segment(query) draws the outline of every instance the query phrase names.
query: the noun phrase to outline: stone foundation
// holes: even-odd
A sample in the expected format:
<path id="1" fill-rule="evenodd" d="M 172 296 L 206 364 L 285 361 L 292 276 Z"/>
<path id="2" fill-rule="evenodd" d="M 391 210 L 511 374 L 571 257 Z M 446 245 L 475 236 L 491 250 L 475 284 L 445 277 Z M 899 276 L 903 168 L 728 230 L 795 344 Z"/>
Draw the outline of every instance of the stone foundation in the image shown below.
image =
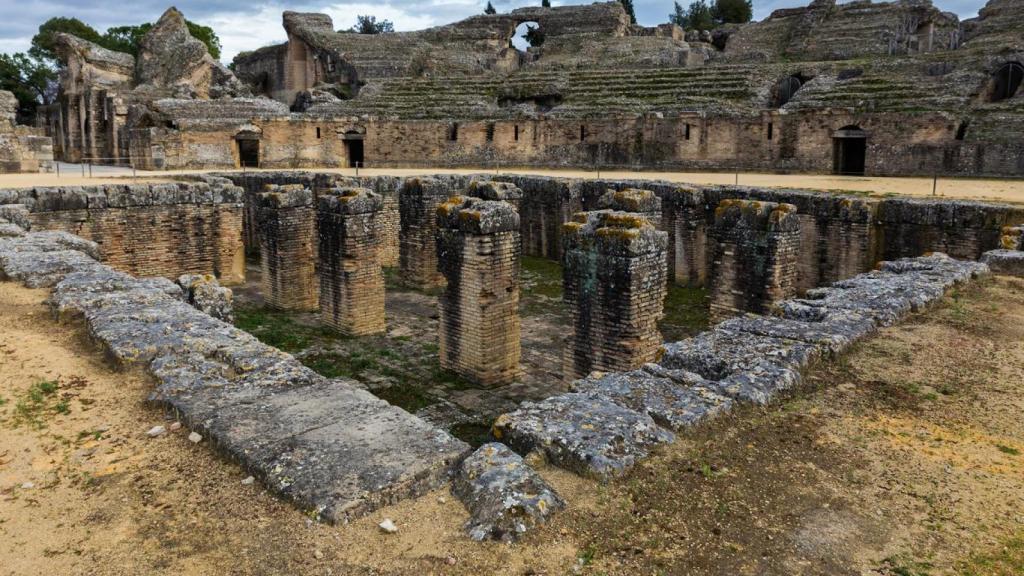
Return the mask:
<path id="1" fill-rule="evenodd" d="M 402 282 L 408 286 L 418 289 L 427 289 L 443 286 L 444 278 L 438 269 L 437 245 L 435 239 L 437 228 L 436 210 L 448 197 L 454 195 L 454 191 L 445 180 L 434 178 L 410 178 L 405 181 L 399 191 L 400 233 L 400 273 Z"/>
<path id="2" fill-rule="evenodd" d="M 300 185 L 267 185 L 265 191 L 258 195 L 257 228 L 262 272 L 261 289 L 267 304 L 272 307 L 284 310 L 316 310 L 318 302 L 314 249 L 316 241 L 312 191 Z"/>
<path id="3" fill-rule="evenodd" d="M 493 386 L 511 383 L 519 374 L 520 347 L 519 286 L 521 247 L 519 233 L 519 216 L 511 205 L 504 202 L 462 197 L 453 197 L 437 209 L 437 249 L 439 269 L 448 283 L 440 299 L 440 362 L 442 367 L 455 372 L 481 385 Z"/>
<path id="4" fill-rule="evenodd" d="M 712 254 L 709 279 L 711 304 L 710 315 L 714 323 L 744 312 L 765 313 L 773 303 L 796 295 L 798 259 L 800 250 L 800 224 L 794 205 L 728 199 L 722 201 L 716 210 L 714 223 L 710 231 Z"/>
<path id="5" fill-rule="evenodd" d="M 572 314 L 572 333 L 567 339 L 563 376 L 570 381 L 587 375 L 592 371 L 626 371 L 655 360 L 662 341 L 656 323 L 661 318 L 666 288 L 666 262 L 667 234 L 657 230 L 640 215 L 607 210 L 577 214 L 563 229 L 564 261 L 564 299 Z"/>
<path id="6" fill-rule="evenodd" d="M 324 324 L 346 335 L 365 335 L 384 332 L 386 327 L 384 310 L 385 296 L 384 280 L 379 257 L 380 239 L 377 218 L 384 206 L 381 196 L 363 188 L 339 188 L 332 192 L 319 195 L 317 207 L 317 217 L 320 288 L 319 295 L 321 319 Z"/>

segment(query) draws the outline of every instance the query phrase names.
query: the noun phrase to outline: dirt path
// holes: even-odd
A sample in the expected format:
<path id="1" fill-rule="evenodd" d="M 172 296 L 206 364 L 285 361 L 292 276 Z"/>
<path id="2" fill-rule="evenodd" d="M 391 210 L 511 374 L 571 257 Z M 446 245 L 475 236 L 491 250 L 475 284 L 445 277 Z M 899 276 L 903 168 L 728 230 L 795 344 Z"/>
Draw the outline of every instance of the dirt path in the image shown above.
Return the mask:
<path id="1" fill-rule="evenodd" d="M 525 169 L 506 168 L 499 171 L 503 174 L 526 174 L 586 178 L 665 180 L 674 182 L 696 184 L 738 184 L 747 186 L 797 188 L 843 192 L 868 193 L 875 195 L 935 196 L 949 198 L 998 201 L 1024 203 L 1024 179 L 991 179 L 941 178 L 934 184 L 932 178 L 910 177 L 872 177 L 796 174 L 747 173 L 657 172 Z M 102 174 L 97 170 L 94 178 L 84 177 L 76 165 L 69 173 L 57 174 L 0 174 L 0 188 L 44 186 L 109 184 L 131 181 L 131 170 L 121 170 L 120 174 L 112 173 L 118 169 L 105 168 Z M 359 175 L 415 176 L 413 175 L 494 172 L 494 168 L 460 169 L 428 168 L 378 168 L 360 170 Z M 138 172 L 139 177 L 147 179 L 162 179 L 179 174 L 195 174 L 201 171 L 167 171 L 163 172 Z M 324 168 L 317 171 L 351 175 L 356 175 L 355 169 L 334 169 Z"/>
<path id="2" fill-rule="evenodd" d="M 385 509 L 344 527 L 320 526 L 244 479 L 241 469 L 218 458 L 204 442 L 193 446 L 183 429 L 150 440 L 145 433 L 151 426 L 172 424 L 144 401 L 150 385 L 143 377 L 108 370 L 97 352 L 83 343 L 80 328 L 54 324 L 42 303 L 47 294 L 0 282 L 0 568 L 0 575 L 13 574 L 544 574 L 781 574 L 1024 574 L 1024 280 L 996 279 L 950 299 L 940 308 L 866 342 L 843 360 L 816 368 L 810 385 L 766 410 L 742 409 L 668 447 L 622 480 L 601 486 L 550 468 L 542 471 L 571 504 L 553 523 L 514 546 L 471 543 L 460 531 L 467 514 L 444 489 Z M 396 535 L 383 535 L 375 525 L 387 516 L 400 527 Z"/>

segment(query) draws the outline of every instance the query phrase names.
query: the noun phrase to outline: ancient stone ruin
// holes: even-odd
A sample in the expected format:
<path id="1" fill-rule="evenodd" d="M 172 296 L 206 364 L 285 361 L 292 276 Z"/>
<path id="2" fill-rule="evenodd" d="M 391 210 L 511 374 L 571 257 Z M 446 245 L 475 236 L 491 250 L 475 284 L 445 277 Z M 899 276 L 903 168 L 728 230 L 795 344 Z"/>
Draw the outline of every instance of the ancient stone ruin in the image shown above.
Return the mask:
<path id="1" fill-rule="evenodd" d="M 17 100 L 11 92 L 0 90 L 0 174 L 5 173 L 46 172 L 52 170 L 53 148 L 51 140 L 42 130 L 17 123 Z"/>

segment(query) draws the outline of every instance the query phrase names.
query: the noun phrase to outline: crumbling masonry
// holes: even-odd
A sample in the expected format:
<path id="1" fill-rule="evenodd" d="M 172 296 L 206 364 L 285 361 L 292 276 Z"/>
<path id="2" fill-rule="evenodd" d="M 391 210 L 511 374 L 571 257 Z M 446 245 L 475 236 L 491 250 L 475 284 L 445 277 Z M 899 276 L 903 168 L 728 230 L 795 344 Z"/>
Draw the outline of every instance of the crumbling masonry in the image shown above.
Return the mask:
<path id="1" fill-rule="evenodd" d="M 796 295 L 797 263 L 800 246 L 800 225 L 794 205 L 731 199 L 722 200 L 715 212 L 715 220 L 710 232 L 712 244 L 710 279 L 711 318 L 714 323 L 743 312 L 765 313 L 773 303 Z"/>
<path id="2" fill-rule="evenodd" d="M 440 298 L 440 365 L 484 386 L 508 384 L 519 375 L 520 346 L 519 283 L 521 250 L 518 213 L 507 202 L 455 196 L 437 208 L 437 249 L 439 269 L 447 281 L 446 289 Z"/>
<path id="3" fill-rule="evenodd" d="M 404 182 L 399 192 L 400 234 L 400 273 L 402 282 L 411 287 L 419 289 L 435 288 L 443 285 L 444 279 L 438 269 L 435 237 L 437 228 L 436 209 L 452 194 L 444 181 L 436 178 L 410 178 Z"/>
<path id="4" fill-rule="evenodd" d="M 379 333 L 385 331 L 385 292 L 383 275 L 379 255 L 380 241 L 377 217 L 384 206 L 381 196 L 363 188 L 340 188 L 318 197 L 317 217 L 320 288 L 319 295 L 321 319 L 324 324 L 344 334 L 353 336 Z"/>
<path id="5" fill-rule="evenodd" d="M 260 248 L 262 278 L 261 283 L 262 294 L 269 306 L 284 310 L 315 310 L 318 303 L 314 250 L 316 239 L 312 191 L 299 185 L 269 186 L 258 197 L 257 232 Z"/>
<path id="6" fill-rule="evenodd" d="M 662 341 L 656 322 L 661 318 L 666 288 L 666 261 L 667 233 L 656 230 L 643 216 L 619 211 L 604 210 L 577 214 L 563 229 L 564 263 L 564 299 L 572 314 L 572 334 L 567 338 L 563 375 L 569 381 L 585 376 L 593 370 L 609 371 L 634 369 L 655 360 Z"/>

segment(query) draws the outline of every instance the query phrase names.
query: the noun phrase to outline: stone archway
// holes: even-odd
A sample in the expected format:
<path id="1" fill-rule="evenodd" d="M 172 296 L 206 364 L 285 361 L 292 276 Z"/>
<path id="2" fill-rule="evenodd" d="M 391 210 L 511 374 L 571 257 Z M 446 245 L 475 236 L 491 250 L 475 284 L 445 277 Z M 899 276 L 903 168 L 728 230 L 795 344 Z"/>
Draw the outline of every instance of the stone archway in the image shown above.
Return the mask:
<path id="1" fill-rule="evenodd" d="M 258 168 L 260 165 L 260 143 L 261 135 L 258 131 L 245 130 L 236 134 L 234 138 L 237 148 L 239 163 L 239 167 L 244 168 Z"/>
<path id="2" fill-rule="evenodd" d="M 989 100 L 991 102 L 997 102 L 1013 98 L 1020 90 L 1021 86 L 1024 81 L 1024 65 L 1017 62 L 1008 62 L 1000 66 L 993 75 Z"/>

